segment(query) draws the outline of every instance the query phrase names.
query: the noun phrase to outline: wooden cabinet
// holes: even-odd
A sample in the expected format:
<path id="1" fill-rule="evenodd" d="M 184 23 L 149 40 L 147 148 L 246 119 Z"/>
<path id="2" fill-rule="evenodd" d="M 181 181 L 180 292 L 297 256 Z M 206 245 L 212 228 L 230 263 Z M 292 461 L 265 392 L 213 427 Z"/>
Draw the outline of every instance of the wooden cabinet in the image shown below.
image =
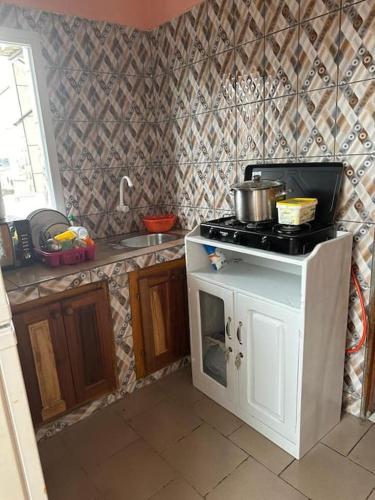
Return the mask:
<path id="1" fill-rule="evenodd" d="M 186 355 L 189 353 L 188 305 L 186 279 L 185 260 L 180 259 L 130 273 L 130 292 L 132 313 L 133 335 L 137 377 L 141 378 L 147 374 L 152 373 Z"/>
<path id="2" fill-rule="evenodd" d="M 114 390 L 116 386 L 114 347 L 113 333 L 107 285 L 101 282 L 17 306 L 13 308 L 13 317 L 18 343 L 18 348 L 33 420 L 36 425 L 52 419 L 81 404 L 99 397 Z"/>

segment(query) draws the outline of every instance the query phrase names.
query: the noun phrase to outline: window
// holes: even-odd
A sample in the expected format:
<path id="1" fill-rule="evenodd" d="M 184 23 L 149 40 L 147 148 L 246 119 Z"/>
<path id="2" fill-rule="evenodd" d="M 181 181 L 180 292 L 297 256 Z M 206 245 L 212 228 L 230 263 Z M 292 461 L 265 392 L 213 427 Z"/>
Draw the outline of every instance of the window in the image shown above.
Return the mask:
<path id="1" fill-rule="evenodd" d="M 32 211 L 39 208 L 61 208 L 60 196 L 61 190 L 58 178 L 58 172 L 52 172 L 57 166 L 54 138 L 45 134 L 48 125 L 46 121 L 51 121 L 49 116 L 48 101 L 46 103 L 46 90 L 41 83 L 44 76 L 42 68 L 37 66 L 40 48 L 37 40 L 30 34 L 10 30 L 7 34 L 0 31 L 0 175 L 1 194 L 6 216 L 14 218 L 24 218 Z M 26 35 L 30 42 L 24 44 Z"/>

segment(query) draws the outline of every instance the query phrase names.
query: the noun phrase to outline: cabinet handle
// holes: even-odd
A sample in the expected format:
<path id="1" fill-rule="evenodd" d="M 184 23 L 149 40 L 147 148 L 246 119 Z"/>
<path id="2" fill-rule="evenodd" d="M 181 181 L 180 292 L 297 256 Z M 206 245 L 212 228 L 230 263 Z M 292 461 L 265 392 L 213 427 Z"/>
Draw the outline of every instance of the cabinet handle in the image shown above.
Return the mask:
<path id="1" fill-rule="evenodd" d="M 229 359 L 230 354 L 233 352 L 232 348 L 230 347 L 228 347 L 225 352 L 225 360 L 228 361 Z"/>
<path id="2" fill-rule="evenodd" d="M 230 316 L 229 316 L 227 320 L 225 328 L 226 334 L 229 340 L 230 339 L 232 338 L 230 334 L 230 325 L 232 320 Z"/>
<path id="3" fill-rule="evenodd" d="M 239 352 L 236 356 L 235 361 L 235 365 L 237 369 L 239 369 L 241 365 L 241 361 L 243 357 L 244 357 L 242 352 Z"/>
<path id="4" fill-rule="evenodd" d="M 243 325 L 241 321 L 240 321 L 238 325 L 237 332 L 237 337 L 239 344 L 243 345 L 242 344 L 241 331 L 242 325 Z"/>
<path id="5" fill-rule="evenodd" d="M 57 320 L 61 318 L 61 312 L 59 311 L 53 311 L 51 314 L 51 316 L 53 320 Z"/>
<path id="6" fill-rule="evenodd" d="M 68 316 L 70 316 L 74 314 L 74 311 L 72 307 L 67 307 L 69 308 L 65 309 L 64 314 Z"/>

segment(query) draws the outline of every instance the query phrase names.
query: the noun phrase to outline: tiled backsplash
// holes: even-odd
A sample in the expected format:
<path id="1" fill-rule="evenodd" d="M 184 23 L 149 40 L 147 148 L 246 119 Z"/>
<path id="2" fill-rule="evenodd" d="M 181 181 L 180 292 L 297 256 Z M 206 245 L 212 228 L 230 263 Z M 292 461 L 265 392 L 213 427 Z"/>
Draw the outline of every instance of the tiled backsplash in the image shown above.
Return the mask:
<path id="1" fill-rule="evenodd" d="M 341 160 L 346 168 L 339 214 L 340 226 L 355 233 L 353 256 L 368 304 L 369 299 L 375 222 L 374 198 L 375 132 L 375 1 L 341 0 L 206 0 L 178 18 L 148 33 L 120 26 L 31 10 L 0 4 L 0 24 L 35 31 L 40 35 L 47 72 L 48 85 L 67 212 L 78 215 L 96 236 L 121 233 L 141 227 L 142 214 L 155 210 L 176 211 L 182 226 L 189 228 L 201 220 L 227 214 L 232 208 L 229 185 L 243 177 L 243 169 L 249 162 Z M 347 359 L 345 375 L 345 405 L 354 413 L 360 413 L 365 349 Z M 132 209 L 129 216 L 116 212 L 119 178 L 128 173 L 136 186 L 126 193 Z M 352 289 L 347 342 L 352 342 L 361 331 L 359 303 Z"/>

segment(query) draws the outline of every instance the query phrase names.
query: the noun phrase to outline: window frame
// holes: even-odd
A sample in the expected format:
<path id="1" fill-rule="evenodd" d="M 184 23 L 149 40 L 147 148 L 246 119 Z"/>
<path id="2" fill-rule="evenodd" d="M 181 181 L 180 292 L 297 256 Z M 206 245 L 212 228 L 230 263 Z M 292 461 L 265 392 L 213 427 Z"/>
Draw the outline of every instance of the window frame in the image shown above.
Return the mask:
<path id="1" fill-rule="evenodd" d="M 60 174 L 58 166 L 58 161 L 56 144 L 52 116 L 50 108 L 46 74 L 43 59 L 41 45 L 39 37 L 37 33 L 17 29 L 0 27 L 0 42 L 13 44 L 26 45 L 30 47 L 31 75 L 34 87 L 36 91 L 35 99 L 38 115 L 40 119 L 42 145 L 47 157 L 49 168 L 47 173 L 49 177 L 49 183 L 52 191 L 51 196 L 53 207 L 65 214 L 66 211 Z"/>

